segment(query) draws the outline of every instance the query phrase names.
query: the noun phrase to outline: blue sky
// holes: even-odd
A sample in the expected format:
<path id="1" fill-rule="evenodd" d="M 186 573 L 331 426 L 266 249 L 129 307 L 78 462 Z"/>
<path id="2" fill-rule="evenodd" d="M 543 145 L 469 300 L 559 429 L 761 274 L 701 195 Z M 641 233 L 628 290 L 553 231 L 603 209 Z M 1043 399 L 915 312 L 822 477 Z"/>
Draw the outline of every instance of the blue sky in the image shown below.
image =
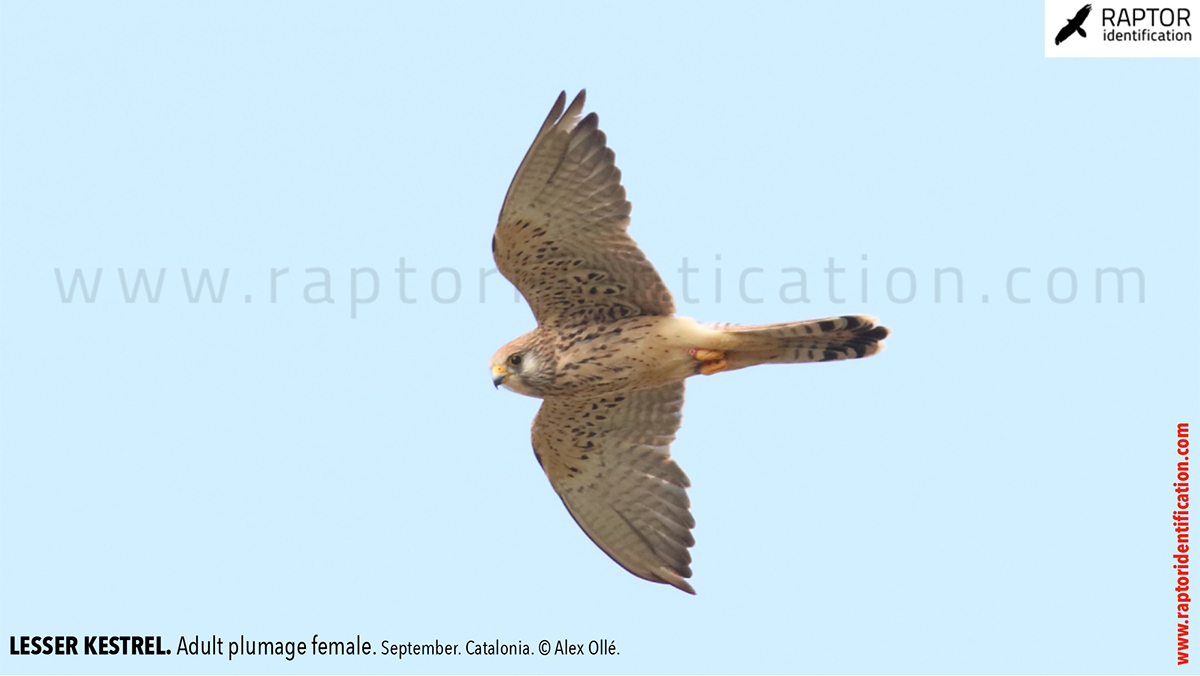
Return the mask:
<path id="1" fill-rule="evenodd" d="M 613 640 L 620 654 L 606 657 L 242 658 L 0 657 L 3 672 L 471 672 L 1164 673 L 1175 669 L 1171 512 L 1175 426 L 1200 412 L 1197 254 L 1200 250 L 1200 73 L 1194 60 L 1044 59 L 1042 3 L 806 4 L 538 5 L 444 8 L 393 3 L 5 3 L 0 15 L 0 634 L 131 634 L 237 639 L 485 642 Z M 680 313 L 706 321 L 761 323 L 856 313 L 874 314 L 894 332 L 883 355 L 855 362 L 758 368 L 692 381 L 674 454 L 693 482 L 695 598 L 630 576 L 595 548 L 568 516 L 532 457 L 528 429 L 539 402 L 492 388 L 486 363 L 496 348 L 533 327 L 532 315 L 493 268 L 488 244 L 507 184 L 556 95 L 584 88 L 616 153 L 634 209 L 631 232 L 675 293 Z M 100 281 L 93 302 L 61 296 L 76 271 Z M 125 300 L 140 268 L 162 291 Z M 1118 302 L 1115 275 L 1096 276 L 1105 268 L 1134 269 Z M 204 268 L 224 294 L 191 291 Z M 322 269 L 333 303 L 310 301 Z"/>

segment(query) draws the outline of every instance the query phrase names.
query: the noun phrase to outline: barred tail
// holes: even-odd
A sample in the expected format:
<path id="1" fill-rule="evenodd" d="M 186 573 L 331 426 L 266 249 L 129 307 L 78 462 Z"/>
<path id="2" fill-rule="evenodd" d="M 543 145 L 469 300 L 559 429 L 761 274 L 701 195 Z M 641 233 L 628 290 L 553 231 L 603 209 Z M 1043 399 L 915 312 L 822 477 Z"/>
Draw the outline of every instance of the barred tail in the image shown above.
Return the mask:
<path id="1" fill-rule="evenodd" d="M 766 325 L 745 326 L 726 324 L 705 324 L 707 328 L 723 333 L 721 343 L 726 352 L 727 371 L 765 363 L 800 363 L 852 359 L 870 356 L 883 350 L 883 341 L 889 334 L 889 328 L 877 324 L 876 318 L 858 315 Z"/>

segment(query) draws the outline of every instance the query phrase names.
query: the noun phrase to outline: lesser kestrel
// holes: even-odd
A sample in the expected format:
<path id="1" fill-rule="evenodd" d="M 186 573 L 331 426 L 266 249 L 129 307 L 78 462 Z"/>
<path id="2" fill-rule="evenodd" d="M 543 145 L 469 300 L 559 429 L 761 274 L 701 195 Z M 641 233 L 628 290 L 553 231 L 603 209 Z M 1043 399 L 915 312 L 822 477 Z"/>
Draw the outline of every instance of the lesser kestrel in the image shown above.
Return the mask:
<path id="1" fill-rule="evenodd" d="M 668 451 L 681 422 L 685 378 L 769 363 L 803 363 L 868 357 L 881 350 L 889 331 L 868 316 L 851 316 L 759 326 L 707 324 L 675 315 L 673 297 L 649 261 L 626 232 L 631 208 L 595 112 L 581 118 L 586 93 L 582 92 L 566 107 L 565 91 L 559 96 L 516 173 L 506 196 L 491 245 L 498 270 L 520 290 L 537 319 L 537 328 L 499 349 L 490 362 L 495 385 L 544 400 L 531 428 L 534 453 L 558 495 L 583 531 L 608 555 L 635 576 L 695 593 L 689 582 L 694 523 L 686 490 L 690 482 Z"/>

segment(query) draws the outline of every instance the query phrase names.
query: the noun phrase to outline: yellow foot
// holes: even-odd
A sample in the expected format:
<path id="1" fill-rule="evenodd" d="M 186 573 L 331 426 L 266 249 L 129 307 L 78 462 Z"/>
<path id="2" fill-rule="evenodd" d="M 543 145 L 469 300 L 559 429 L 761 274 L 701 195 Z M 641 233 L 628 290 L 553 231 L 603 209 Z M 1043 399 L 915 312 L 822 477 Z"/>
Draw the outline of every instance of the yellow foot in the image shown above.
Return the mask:
<path id="1" fill-rule="evenodd" d="M 701 362 L 699 366 L 699 372 L 704 375 L 711 375 L 722 371 L 726 369 L 728 365 L 726 360 L 724 351 L 718 350 L 700 349 L 699 348 L 689 350 L 689 355 Z"/>

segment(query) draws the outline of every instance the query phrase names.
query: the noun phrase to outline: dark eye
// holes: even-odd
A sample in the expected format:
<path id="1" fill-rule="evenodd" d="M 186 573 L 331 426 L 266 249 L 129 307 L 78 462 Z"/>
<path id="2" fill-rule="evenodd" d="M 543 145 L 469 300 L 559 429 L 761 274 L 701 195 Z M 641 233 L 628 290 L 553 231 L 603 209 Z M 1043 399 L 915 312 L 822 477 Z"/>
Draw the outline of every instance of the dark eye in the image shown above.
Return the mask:
<path id="1" fill-rule="evenodd" d="M 515 367 L 521 365 L 522 361 L 522 356 L 519 354 L 513 354 L 508 360 L 511 365 Z"/>

